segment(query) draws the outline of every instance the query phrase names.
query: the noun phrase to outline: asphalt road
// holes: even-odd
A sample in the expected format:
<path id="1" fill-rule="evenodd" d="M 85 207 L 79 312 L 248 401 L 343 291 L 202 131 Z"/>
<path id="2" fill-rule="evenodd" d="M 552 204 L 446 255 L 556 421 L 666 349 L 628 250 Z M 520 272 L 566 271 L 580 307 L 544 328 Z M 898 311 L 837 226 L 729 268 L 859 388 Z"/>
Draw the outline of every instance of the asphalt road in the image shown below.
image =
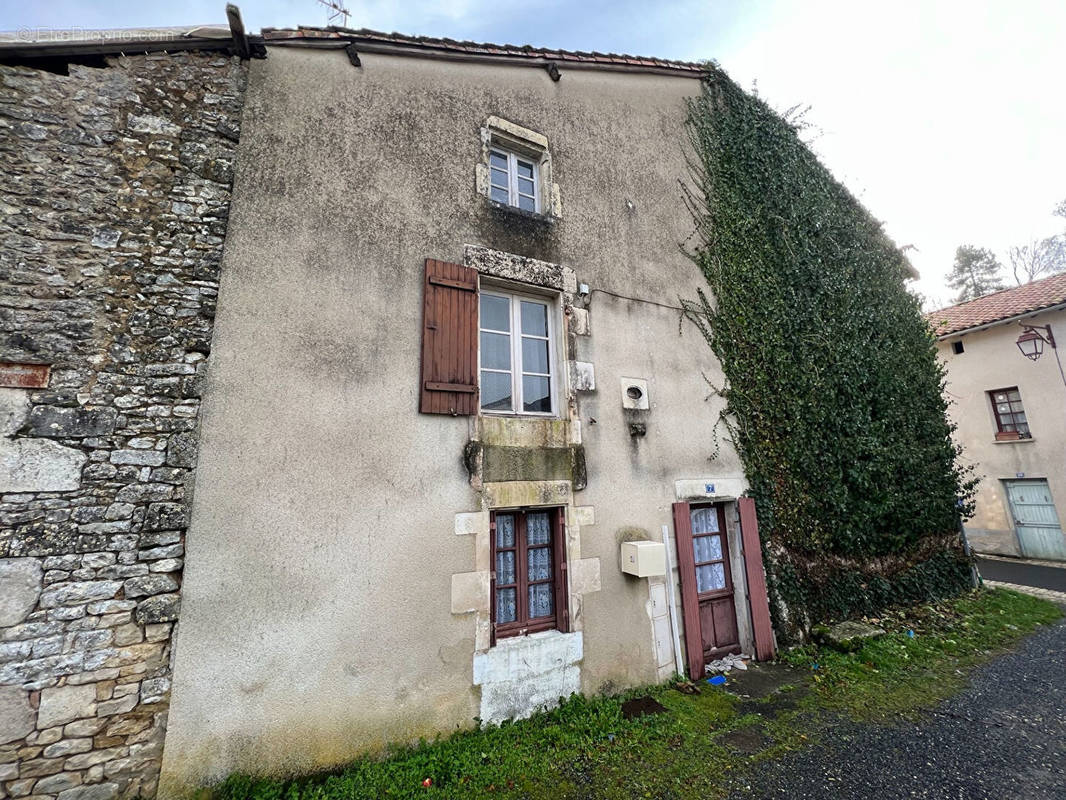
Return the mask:
<path id="1" fill-rule="evenodd" d="M 999 581 L 1066 592 L 1066 564 L 1061 567 L 1052 567 L 1011 560 L 985 559 L 978 557 L 977 562 L 980 573 L 987 580 Z"/>
<path id="2" fill-rule="evenodd" d="M 888 726 L 845 722 L 825 732 L 819 745 L 759 766 L 754 776 L 734 787 L 733 798 L 831 798 L 843 800 L 893 800 L 905 798 L 928 798 L 938 800 L 1049 800 L 1066 797 L 1066 623 L 1059 623 L 1028 638 L 1016 652 L 999 658 L 973 672 L 971 686 L 918 722 Z"/>

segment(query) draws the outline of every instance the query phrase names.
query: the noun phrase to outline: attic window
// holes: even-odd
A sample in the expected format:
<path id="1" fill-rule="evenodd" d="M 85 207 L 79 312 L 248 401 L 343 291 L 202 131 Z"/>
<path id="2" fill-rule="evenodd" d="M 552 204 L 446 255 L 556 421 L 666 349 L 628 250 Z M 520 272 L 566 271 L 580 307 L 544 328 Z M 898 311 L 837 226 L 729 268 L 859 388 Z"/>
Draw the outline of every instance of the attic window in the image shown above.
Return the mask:
<path id="1" fill-rule="evenodd" d="M 543 134 L 492 115 L 481 129 L 482 154 L 475 171 L 477 191 L 493 202 L 529 213 L 551 218 L 561 217 L 558 187 L 553 182 L 552 158 L 547 138 Z"/>
<path id="2" fill-rule="evenodd" d="M 499 148 L 493 148 L 489 154 L 490 176 L 490 199 L 528 211 L 537 212 L 539 207 L 538 201 L 538 167 L 532 160 Z"/>
<path id="3" fill-rule="evenodd" d="M 952 343 L 953 354 L 958 355 L 963 354 L 965 350 L 963 342 L 960 340 Z"/>

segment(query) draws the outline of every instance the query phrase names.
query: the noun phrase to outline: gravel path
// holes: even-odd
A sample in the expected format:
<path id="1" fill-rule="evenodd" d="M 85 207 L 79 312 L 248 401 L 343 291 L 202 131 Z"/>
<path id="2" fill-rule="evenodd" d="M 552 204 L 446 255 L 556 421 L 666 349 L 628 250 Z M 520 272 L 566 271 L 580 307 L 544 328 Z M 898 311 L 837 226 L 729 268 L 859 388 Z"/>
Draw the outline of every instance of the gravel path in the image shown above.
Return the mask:
<path id="1" fill-rule="evenodd" d="M 1066 622 L 1041 630 L 1023 642 L 1019 649 L 973 671 L 970 686 L 919 722 L 890 726 L 843 723 L 823 734 L 821 744 L 758 767 L 755 775 L 734 788 L 733 798 L 845 798 L 887 800 L 894 798 L 934 798 L 938 800 L 1003 800 L 1045 800 L 1066 797 Z"/>

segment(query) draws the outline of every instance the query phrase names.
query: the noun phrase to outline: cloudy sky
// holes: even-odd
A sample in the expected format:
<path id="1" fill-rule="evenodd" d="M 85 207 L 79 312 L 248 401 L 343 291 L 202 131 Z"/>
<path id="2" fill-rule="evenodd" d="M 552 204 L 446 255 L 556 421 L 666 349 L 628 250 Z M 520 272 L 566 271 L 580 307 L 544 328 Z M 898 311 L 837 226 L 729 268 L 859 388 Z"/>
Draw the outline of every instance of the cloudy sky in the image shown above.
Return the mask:
<path id="1" fill-rule="evenodd" d="M 1050 212 L 1066 195 L 1066 3 L 1061 0 L 838 2 L 827 0 L 715 0 L 648 3 L 642 0 L 514 2 L 510 0 L 374 1 L 346 0 L 351 26 L 456 38 L 691 59 L 714 58 L 745 87 L 753 87 L 779 111 L 799 104 L 812 106 L 807 118 L 815 127 L 812 144 L 823 160 L 876 215 L 899 244 L 915 247 L 909 254 L 922 276 L 918 286 L 934 308 L 949 301 L 944 279 L 958 244 L 969 243 L 992 248 L 1005 263 L 1007 247 L 1062 230 L 1063 223 Z M 224 22 L 224 0 L 184 0 L 180 3 L 145 0 L 57 0 L 17 3 L 5 0 L 0 8 L 0 28 L 103 28 Z M 327 23 L 327 11 L 314 0 L 238 0 L 247 28 Z"/>

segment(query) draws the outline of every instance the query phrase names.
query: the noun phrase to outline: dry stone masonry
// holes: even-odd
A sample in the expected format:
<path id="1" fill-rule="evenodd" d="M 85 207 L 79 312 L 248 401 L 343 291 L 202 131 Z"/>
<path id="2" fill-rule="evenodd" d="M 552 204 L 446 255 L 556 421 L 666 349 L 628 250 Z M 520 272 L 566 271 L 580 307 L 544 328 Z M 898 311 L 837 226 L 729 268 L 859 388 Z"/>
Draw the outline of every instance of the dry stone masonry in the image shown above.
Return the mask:
<path id="1" fill-rule="evenodd" d="M 0 361 L 51 365 L 50 381 L 45 389 L 0 388 L 0 799 L 57 797 L 61 800 L 105 800 L 155 794 L 168 709 L 172 636 L 179 612 L 184 540 L 195 461 L 202 380 L 210 343 L 246 69 L 237 58 L 192 52 L 110 58 L 93 66 L 69 64 L 69 74 L 0 65 Z"/>

